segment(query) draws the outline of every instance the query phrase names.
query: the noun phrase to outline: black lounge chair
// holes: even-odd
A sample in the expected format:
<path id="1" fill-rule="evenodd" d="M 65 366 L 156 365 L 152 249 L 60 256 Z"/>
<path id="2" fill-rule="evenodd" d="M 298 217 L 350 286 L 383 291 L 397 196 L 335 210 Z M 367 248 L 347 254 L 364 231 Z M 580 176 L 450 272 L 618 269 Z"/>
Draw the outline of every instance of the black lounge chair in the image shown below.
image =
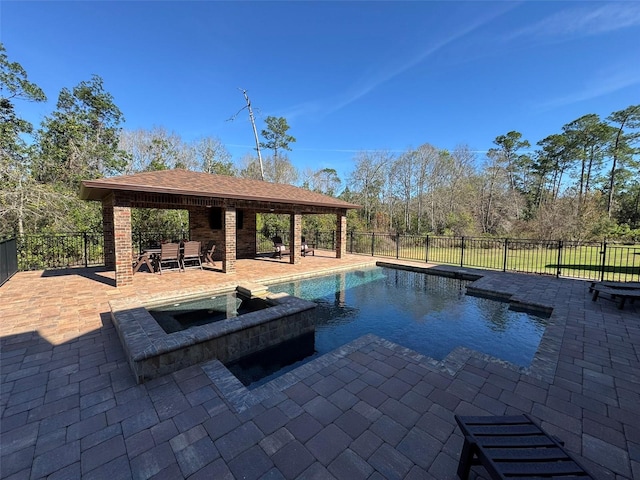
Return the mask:
<path id="1" fill-rule="evenodd" d="M 306 241 L 304 235 L 301 239 L 302 244 L 301 251 L 302 256 L 306 256 L 309 254 L 315 256 L 314 249 L 314 244 L 309 245 Z"/>
<path id="2" fill-rule="evenodd" d="M 640 288 L 628 287 L 621 287 L 609 286 L 605 282 L 593 285 L 589 289 L 593 292 L 591 300 L 595 302 L 599 298 L 600 294 L 605 294 L 613 301 L 618 301 L 618 308 L 623 309 L 626 302 L 628 299 L 632 304 L 636 299 L 640 299 Z"/>
<path id="3" fill-rule="evenodd" d="M 490 477 L 495 480 L 518 479 L 522 480 L 543 478 L 584 480 L 594 478 L 586 472 L 583 466 L 564 449 L 564 444 L 548 434 L 532 420 L 528 414 L 511 416 L 454 416 L 464 436 L 464 442 L 457 473 L 461 480 L 468 479 L 471 465 L 481 464 L 487 471 Z"/>
<path id="4" fill-rule="evenodd" d="M 273 257 L 276 258 L 282 258 L 283 255 L 289 255 L 290 253 L 286 246 L 286 245 L 283 244 L 282 239 L 280 236 L 276 236 L 272 239 L 274 246 L 274 253 Z"/>

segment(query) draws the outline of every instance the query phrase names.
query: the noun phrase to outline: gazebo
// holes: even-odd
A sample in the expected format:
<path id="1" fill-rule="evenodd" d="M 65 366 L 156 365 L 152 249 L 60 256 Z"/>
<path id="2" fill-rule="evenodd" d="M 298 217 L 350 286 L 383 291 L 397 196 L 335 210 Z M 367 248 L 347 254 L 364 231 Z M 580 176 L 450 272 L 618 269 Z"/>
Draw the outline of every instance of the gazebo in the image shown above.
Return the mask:
<path id="1" fill-rule="evenodd" d="M 133 283 L 131 208 L 183 209 L 188 211 L 190 238 L 204 242 L 215 240 L 217 252 L 222 252 L 222 270 L 226 273 L 234 273 L 236 259 L 255 257 L 257 253 L 256 234 L 256 217 L 258 213 L 288 214 L 290 218 L 290 264 L 300 263 L 301 254 L 301 221 L 304 214 L 336 214 L 336 257 L 341 258 L 346 251 L 346 214 L 348 209 L 358 209 L 360 206 L 291 185 L 270 183 L 257 180 L 176 169 L 141 173 L 130 175 L 83 181 L 81 185 L 80 199 L 102 202 L 105 254 L 105 261 L 107 268 L 115 269 L 116 287 Z"/>

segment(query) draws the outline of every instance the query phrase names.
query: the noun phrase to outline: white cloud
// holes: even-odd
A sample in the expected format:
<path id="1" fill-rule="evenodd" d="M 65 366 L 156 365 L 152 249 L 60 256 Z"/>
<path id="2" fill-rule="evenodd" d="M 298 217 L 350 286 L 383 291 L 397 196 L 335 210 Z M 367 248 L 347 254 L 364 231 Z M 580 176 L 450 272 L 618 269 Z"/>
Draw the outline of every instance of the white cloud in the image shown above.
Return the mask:
<path id="1" fill-rule="evenodd" d="M 410 58 L 406 59 L 401 63 L 383 65 L 376 71 L 355 84 L 345 92 L 331 99 L 309 102 L 292 107 L 287 113 L 286 117 L 291 118 L 301 115 L 327 115 L 338 111 L 368 94 L 380 86 L 423 62 L 430 56 L 444 48 L 448 45 L 462 38 L 515 7 L 516 4 L 505 4 L 497 10 L 491 12 L 460 28 L 449 36 L 436 41 Z"/>
<path id="2" fill-rule="evenodd" d="M 622 68 L 612 68 L 600 71 L 580 88 L 574 90 L 566 96 L 558 97 L 539 103 L 538 107 L 544 110 L 586 101 L 613 93 L 620 90 L 635 86 L 640 86 L 640 70 L 634 71 L 625 70 Z"/>
<path id="3" fill-rule="evenodd" d="M 509 38 L 526 37 L 540 37 L 548 39 L 560 39 L 568 37 L 585 36 L 592 36 L 627 28 L 640 26 L 640 3 L 634 2 L 611 2 L 594 9 L 592 6 L 564 10 L 550 16 L 537 23 L 526 27 L 512 34 Z"/>

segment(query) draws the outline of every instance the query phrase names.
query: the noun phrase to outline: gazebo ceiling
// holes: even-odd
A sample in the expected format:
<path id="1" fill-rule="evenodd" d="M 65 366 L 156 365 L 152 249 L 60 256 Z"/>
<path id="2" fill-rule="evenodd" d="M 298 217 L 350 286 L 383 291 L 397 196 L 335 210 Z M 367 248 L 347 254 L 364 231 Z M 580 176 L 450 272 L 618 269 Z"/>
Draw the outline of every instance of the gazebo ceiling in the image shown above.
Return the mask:
<path id="1" fill-rule="evenodd" d="M 99 201 L 114 191 L 154 193 L 262 202 L 269 202 L 278 204 L 323 207 L 330 209 L 358 209 L 362 207 L 332 197 L 290 185 L 265 182 L 257 180 L 176 169 L 139 173 L 131 175 L 81 181 L 80 199 Z"/>

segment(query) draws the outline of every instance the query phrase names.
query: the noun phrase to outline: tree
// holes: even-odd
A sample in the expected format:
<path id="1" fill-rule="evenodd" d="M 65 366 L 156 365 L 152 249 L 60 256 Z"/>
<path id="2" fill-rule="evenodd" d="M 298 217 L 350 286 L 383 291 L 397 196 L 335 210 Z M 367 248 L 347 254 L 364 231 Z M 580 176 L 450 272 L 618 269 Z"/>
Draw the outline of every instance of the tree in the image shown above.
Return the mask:
<path id="1" fill-rule="evenodd" d="M 297 182 L 299 175 L 297 170 L 295 167 L 286 156 L 282 156 L 277 160 L 273 157 L 266 157 L 264 161 L 264 166 L 265 180 L 272 183 L 293 184 Z"/>
<path id="2" fill-rule="evenodd" d="M 308 170 L 310 171 L 305 172 L 305 176 L 304 187 L 316 192 L 331 196 L 335 196 L 339 187 L 342 183 L 335 169 L 329 168 L 325 168 L 315 171 Z"/>
<path id="3" fill-rule="evenodd" d="M 82 179 L 91 179 L 119 173 L 125 168 L 126 160 L 125 153 L 118 149 L 118 140 L 121 124 L 124 120 L 122 113 L 115 104 L 112 95 L 104 90 L 103 80 L 95 74 L 89 81 L 82 81 L 71 91 L 64 87 L 58 96 L 57 109 L 50 117 L 46 117 L 38 134 L 40 146 L 40 157 L 35 169 L 38 180 L 42 182 L 61 183 L 68 187 L 76 189 Z"/>
<path id="4" fill-rule="evenodd" d="M 476 156 L 467 145 L 457 145 L 450 154 L 441 151 L 440 155 L 441 161 L 446 160 L 444 176 L 445 187 L 448 191 L 444 197 L 449 200 L 442 208 L 446 213 L 446 229 L 457 235 L 465 235 L 473 229 L 472 210 L 472 190 L 471 186 L 472 180 L 475 176 L 474 164 Z"/>
<path id="5" fill-rule="evenodd" d="M 195 149 L 183 141 L 180 136 L 161 127 L 155 127 L 151 130 L 121 131 L 119 138 L 119 148 L 126 153 L 127 164 L 122 173 L 129 174 L 146 171 L 154 171 L 181 168 L 192 170 L 196 170 L 198 164 Z"/>
<path id="6" fill-rule="evenodd" d="M 532 165 L 532 175 L 533 203 L 535 208 L 539 208 L 547 201 L 553 202 L 558 198 L 562 184 L 564 173 L 570 168 L 573 161 L 573 152 L 566 134 L 552 134 L 536 144 L 542 148 L 536 151 Z"/>
<path id="7" fill-rule="evenodd" d="M 249 153 L 240 160 L 239 173 L 240 177 L 258 180 L 264 180 L 262 172 L 260 163 L 258 159 L 253 157 Z"/>
<path id="8" fill-rule="evenodd" d="M 389 153 L 381 151 L 368 152 L 364 151 L 357 154 L 355 160 L 356 165 L 349 179 L 349 187 L 352 191 L 356 203 L 363 205 L 363 212 L 366 228 L 372 228 L 374 216 L 380 211 L 381 199 L 387 176 L 387 170 L 393 159 Z"/>
<path id="9" fill-rule="evenodd" d="M 531 161 L 528 155 L 519 153 L 522 149 L 529 148 L 531 144 L 526 140 L 521 140 L 522 134 L 516 131 L 511 131 L 504 135 L 499 136 L 493 141 L 498 148 L 489 149 L 487 155 L 492 161 L 492 168 L 503 169 L 506 175 L 508 186 L 508 192 L 511 203 L 511 212 L 515 219 L 520 218 L 523 210 L 523 205 L 522 194 L 526 194 L 528 187 L 528 172 Z"/>
<path id="10" fill-rule="evenodd" d="M 46 101 L 46 96 L 40 87 L 28 80 L 27 73 L 19 63 L 9 61 L 4 45 L 0 42 L 0 186 L 0 216 L 1 220 L 0 236 L 12 234 L 16 229 L 19 235 L 23 235 L 25 219 L 31 216 L 41 204 L 42 196 L 49 196 L 47 190 L 36 185 L 29 173 L 28 162 L 33 153 L 33 147 L 27 144 L 22 136 L 31 134 L 33 130 L 32 124 L 19 116 L 15 109 L 15 101 L 40 102 Z"/>
<path id="11" fill-rule="evenodd" d="M 267 128 L 261 131 L 261 135 L 265 138 L 266 142 L 260 142 L 261 147 L 273 150 L 273 160 L 276 164 L 279 160 L 278 151 L 283 150 L 291 151 L 289 144 L 295 142 L 295 138 L 287 133 L 290 127 L 284 117 L 278 117 L 268 116 L 265 120 Z"/>
<path id="12" fill-rule="evenodd" d="M 416 169 L 415 173 L 416 177 L 417 213 L 417 229 L 418 233 L 422 233 L 425 197 L 426 192 L 432 192 L 432 185 L 430 179 L 433 165 L 437 162 L 439 154 L 438 150 L 433 146 L 427 143 L 420 146 L 414 153 L 415 157 Z M 431 224 L 431 231 L 435 231 L 435 218 L 430 214 Z"/>
<path id="13" fill-rule="evenodd" d="M 615 183 L 615 177 L 618 170 L 623 168 L 623 163 L 630 158 L 635 151 L 631 146 L 640 139 L 640 109 L 640 105 L 635 105 L 619 111 L 613 112 L 607 119 L 610 123 L 618 124 L 618 128 L 615 131 L 613 143 L 611 147 L 612 164 L 609 176 L 609 183 L 607 203 L 607 214 L 611 218 Z M 637 130 L 632 132 L 626 132 L 625 128 Z"/>
<path id="14" fill-rule="evenodd" d="M 489 149 L 488 155 L 495 158 L 502 165 L 506 172 L 510 189 L 515 190 L 523 191 L 526 183 L 526 170 L 529 160 L 528 155 L 517 153 L 521 150 L 530 147 L 530 143 L 526 140 L 521 140 L 522 134 L 516 131 L 511 131 L 504 135 L 497 136 L 493 143 L 499 148 Z"/>
<path id="15" fill-rule="evenodd" d="M 416 156 L 414 151 L 407 151 L 391 164 L 390 169 L 391 188 L 393 193 L 400 198 L 402 205 L 402 230 L 408 233 L 411 229 L 411 204 L 416 195 L 416 184 L 415 180 L 416 166 Z"/>
<path id="16" fill-rule="evenodd" d="M 32 133 L 33 127 L 31 123 L 21 118 L 16 114 L 14 102 L 18 100 L 32 102 L 41 102 L 46 101 L 46 97 L 41 88 L 28 80 L 26 70 L 17 62 L 9 62 L 4 45 L 0 42 L 0 147 L 3 157 L 8 156 L 13 158 L 20 157 L 24 154 L 26 146 L 20 135 Z"/>
<path id="17" fill-rule="evenodd" d="M 195 154 L 196 160 L 203 172 L 231 176 L 235 176 L 235 169 L 231 160 L 231 155 L 226 148 L 218 138 L 210 137 L 206 137 L 198 140 L 192 147 Z"/>
<path id="18" fill-rule="evenodd" d="M 601 121 L 597 114 L 587 114 L 562 127 L 567 138 L 567 142 L 570 149 L 577 157 L 580 164 L 578 175 L 578 211 L 585 202 L 591 188 L 593 179 L 602 166 L 608 146 L 613 134 L 613 128 Z"/>

